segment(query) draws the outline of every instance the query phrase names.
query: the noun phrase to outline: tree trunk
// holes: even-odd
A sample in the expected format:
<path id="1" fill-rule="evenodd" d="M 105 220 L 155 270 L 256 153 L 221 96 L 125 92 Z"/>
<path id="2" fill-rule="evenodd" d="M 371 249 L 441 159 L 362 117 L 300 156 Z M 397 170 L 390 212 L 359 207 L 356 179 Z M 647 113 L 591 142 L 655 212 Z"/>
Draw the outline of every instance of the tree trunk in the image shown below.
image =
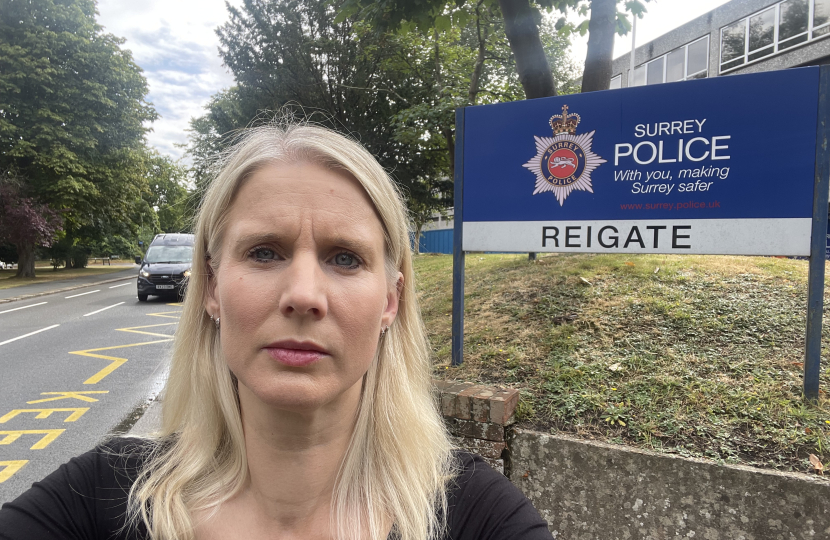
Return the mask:
<path id="1" fill-rule="evenodd" d="M 591 0 L 591 14 L 589 22 L 589 37 L 582 86 L 582 92 L 589 92 L 609 89 L 611 76 L 616 20 L 616 6 L 617 0 Z"/>
<path id="2" fill-rule="evenodd" d="M 471 77 L 468 95 L 468 105 L 475 105 L 480 86 L 480 80 L 485 60 L 486 44 L 489 32 L 489 25 L 484 25 L 482 29 L 480 10 L 480 5 L 476 7 L 476 32 L 478 43 L 478 48 L 477 57 Z"/>
<path id="3" fill-rule="evenodd" d="M 420 242 L 421 232 L 423 224 L 419 222 L 416 226 L 416 230 L 414 244 L 414 254 L 419 256 L 420 252 Z"/>
<path id="4" fill-rule="evenodd" d="M 34 243 L 21 243 L 16 245 L 16 249 L 18 254 L 18 267 L 15 277 L 20 278 L 35 278 L 35 247 Z"/>
<path id="5" fill-rule="evenodd" d="M 555 85 L 539 34 L 538 23 L 542 19 L 537 9 L 531 7 L 528 0 L 498 0 L 505 22 L 505 32 L 516 61 L 516 68 L 527 99 L 532 99 L 557 95 Z"/>
<path id="6" fill-rule="evenodd" d="M 450 169 L 450 173 L 454 179 L 455 165 L 455 152 L 454 135 L 453 130 L 449 128 L 443 129 L 443 134 L 445 138 L 449 155 Z"/>

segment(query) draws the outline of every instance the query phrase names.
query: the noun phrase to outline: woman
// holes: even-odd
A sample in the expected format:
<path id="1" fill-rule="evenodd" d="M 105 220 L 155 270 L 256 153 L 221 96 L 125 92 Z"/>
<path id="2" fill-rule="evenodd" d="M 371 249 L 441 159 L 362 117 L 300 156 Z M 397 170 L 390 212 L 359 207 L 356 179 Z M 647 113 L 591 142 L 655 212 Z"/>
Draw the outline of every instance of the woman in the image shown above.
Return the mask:
<path id="1" fill-rule="evenodd" d="M 0 538 L 109 538 L 198 539 L 241 538 L 400 539 L 551 538 L 544 523 L 525 498 L 506 479 L 469 454 L 454 452 L 431 395 L 429 354 L 416 297 L 405 210 L 392 182 L 371 155 L 353 141 L 319 127 L 293 126 L 286 129 L 267 127 L 250 130 L 225 160 L 222 171 L 208 189 L 197 220 L 194 265 L 176 338 L 163 404 L 163 429 L 156 440 L 119 439 L 73 460 L 0 511 Z"/>

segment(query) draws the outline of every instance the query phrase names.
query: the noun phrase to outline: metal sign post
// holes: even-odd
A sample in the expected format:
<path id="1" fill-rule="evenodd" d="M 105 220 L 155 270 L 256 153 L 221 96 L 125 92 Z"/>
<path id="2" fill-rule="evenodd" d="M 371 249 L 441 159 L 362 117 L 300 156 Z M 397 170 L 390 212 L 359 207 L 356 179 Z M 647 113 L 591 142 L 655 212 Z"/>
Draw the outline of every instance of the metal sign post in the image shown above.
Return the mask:
<path id="1" fill-rule="evenodd" d="M 818 398 L 830 163 L 830 67 L 824 66 L 707 79 L 464 108 L 456 111 L 452 350 L 452 365 L 463 362 L 464 252 L 469 251 L 706 254 L 810 256 L 810 266 L 804 372 L 804 397 L 814 400 Z"/>
<path id="2" fill-rule="evenodd" d="M 828 186 L 830 182 L 830 105 L 827 98 L 830 91 L 830 66 L 822 66 L 820 71 L 819 96 L 816 141 L 816 158 L 814 187 L 811 251 L 809 266 L 807 324 L 806 334 L 803 390 L 805 399 L 817 402 L 819 393 L 819 380 L 821 356 L 821 342 L 828 218 Z"/>
<path id="3" fill-rule="evenodd" d="M 465 253 L 463 249 L 463 170 L 464 148 L 464 128 L 465 108 L 456 109 L 455 153 L 454 190 L 454 221 L 453 244 L 453 290 L 451 360 L 453 366 L 460 365 L 463 361 L 464 309 Z"/>

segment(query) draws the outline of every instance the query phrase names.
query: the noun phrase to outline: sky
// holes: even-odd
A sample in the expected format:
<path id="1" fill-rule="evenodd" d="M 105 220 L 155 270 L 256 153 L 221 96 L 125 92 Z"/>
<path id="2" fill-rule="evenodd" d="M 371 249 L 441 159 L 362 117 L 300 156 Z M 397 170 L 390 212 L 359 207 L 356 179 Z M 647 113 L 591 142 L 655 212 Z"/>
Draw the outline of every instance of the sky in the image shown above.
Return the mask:
<path id="1" fill-rule="evenodd" d="M 228 13 L 224 0 L 98 0 L 99 22 L 108 32 L 127 40 L 123 47 L 132 51 L 135 62 L 143 69 L 149 85 L 149 100 L 162 117 L 152 125 L 153 131 L 148 136 L 149 142 L 162 153 L 177 159 L 182 157 L 183 149 L 175 145 L 187 142 L 187 129 L 191 118 L 201 116 L 211 96 L 233 84 L 233 77 L 223 65 L 218 53 L 219 42 L 214 30 L 228 19 Z M 653 0 L 647 4 L 648 13 L 637 24 L 637 46 L 641 45 L 727 2 L 727 0 Z M 583 65 L 587 47 L 587 36 L 573 39 L 572 53 L 579 66 Z M 632 38 L 628 35 L 616 38 L 614 54 L 615 58 L 630 51 Z M 241 6 L 241 0 L 229 0 L 232 5 Z"/>

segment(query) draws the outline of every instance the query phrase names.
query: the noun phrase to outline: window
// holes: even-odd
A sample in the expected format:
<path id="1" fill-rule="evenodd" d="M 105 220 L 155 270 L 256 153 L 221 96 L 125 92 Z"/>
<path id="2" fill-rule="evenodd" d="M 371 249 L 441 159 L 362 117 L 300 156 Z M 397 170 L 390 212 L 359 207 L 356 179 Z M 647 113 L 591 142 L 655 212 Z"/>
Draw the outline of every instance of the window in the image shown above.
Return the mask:
<path id="1" fill-rule="evenodd" d="M 645 85 L 646 77 L 645 79 L 646 69 L 646 65 L 641 65 L 636 67 L 634 73 L 633 82 L 633 86 L 640 86 Z"/>
<path id="2" fill-rule="evenodd" d="M 720 69 L 722 73 L 775 54 L 794 46 L 830 33 L 830 0 L 785 0 L 726 26 L 721 29 L 721 48 Z"/>
<path id="3" fill-rule="evenodd" d="M 666 57 L 666 82 L 674 82 L 683 80 L 685 72 L 685 49 L 681 48 L 671 52 Z"/>
<path id="4" fill-rule="evenodd" d="M 809 4 L 808 0 L 788 0 L 779 4 L 779 50 L 783 50 L 794 45 L 807 41 L 808 36 L 807 34 L 809 19 Z"/>
<path id="5" fill-rule="evenodd" d="M 647 65 L 646 78 L 646 84 L 649 85 L 658 84 L 664 82 L 664 63 L 665 57 L 661 55 L 661 57 L 648 63 Z"/>
<path id="6" fill-rule="evenodd" d="M 686 76 L 687 79 L 700 78 L 705 78 L 708 74 L 709 52 L 709 41 L 708 36 L 691 44 L 687 47 L 688 54 Z"/>
<path id="7" fill-rule="evenodd" d="M 774 54 L 775 20 L 775 6 L 749 18 L 748 62 L 769 55 Z"/>
<path id="8" fill-rule="evenodd" d="M 635 68 L 632 86 L 637 86 L 657 84 L 665 82 L 673 82 L 707 77 L 708 73 L 709 39 L 707 35 L 695 41 L 673 50 L 668 53 Z"/>
<path id="9" fill-rule="evenodd" d="M 610 80 L 610 84 L 609 89 L 617 89 L 621 88 L 621 79 L 622 75 L 617 75 Z"/>

